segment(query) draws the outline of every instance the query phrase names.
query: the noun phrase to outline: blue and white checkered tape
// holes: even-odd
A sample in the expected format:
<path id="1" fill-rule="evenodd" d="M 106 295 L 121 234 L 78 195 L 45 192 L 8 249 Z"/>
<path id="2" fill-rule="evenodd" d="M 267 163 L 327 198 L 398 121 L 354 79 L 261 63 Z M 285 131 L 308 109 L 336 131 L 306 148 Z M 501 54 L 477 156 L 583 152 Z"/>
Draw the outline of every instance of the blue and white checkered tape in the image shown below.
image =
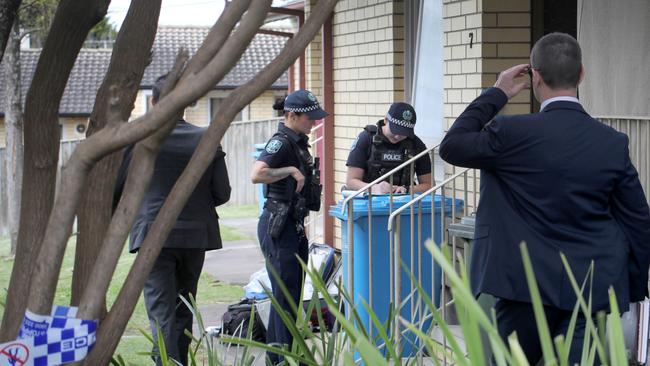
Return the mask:
<path id="1" fill-rule="evenodd" d="M 0 366 L 50 366 L 59 365 L 84 359 L 94 344 L 96 335 L 97 321 L 91 320 L 75 319 L 77 307 L 54 306 L 50 316 L 40 315 L 27 311 L 20 330 L 19 336 L 16 341 L 0 344 Z"/>

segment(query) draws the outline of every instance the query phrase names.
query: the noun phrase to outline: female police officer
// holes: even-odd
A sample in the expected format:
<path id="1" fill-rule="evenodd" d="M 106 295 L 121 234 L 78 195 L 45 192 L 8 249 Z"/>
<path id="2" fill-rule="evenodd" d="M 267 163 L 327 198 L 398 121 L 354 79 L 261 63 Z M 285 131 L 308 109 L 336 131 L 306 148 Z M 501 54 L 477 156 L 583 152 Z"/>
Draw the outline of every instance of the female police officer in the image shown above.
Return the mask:
<path id="1" fill-rule="evenodd" d="M 320 193 L 321 189 L 318 168 L 309 154 L 308 136 L 315 121 L 328 115 L 320 106 L 316 98 L 311 92 L 304 90 L 297 90 L 286 97 L 284 101 L 274 105 L 274 109 L 284 110 L 285 122 L 279 124 L 278 130 L 267 143 L 265 149 L 254 164 L 251 175 L 252 183 L 265 183 L 264 193 L 266 200 L 258 225 L 258 238 L 265 257 L 271 281 L 273 294 L 285 311 L 295 316 L 278 283 L 280 279 L 288 290 L 295 304 L 299 304 L 302 283 L 304 274 L 297 258 L 307 263 L 308 257 L 308 244 L 303 225 L 303 221 L 309 210 L 318 211 L 320 206 Z M 291 347 L 292 337 L 275 309 L 271 309 L 267 335 L 267 343 L 281 346 L 285 344 Z M 283 359 L 276 354 L 268 353 L 270 359 L 275 365 Z"/>

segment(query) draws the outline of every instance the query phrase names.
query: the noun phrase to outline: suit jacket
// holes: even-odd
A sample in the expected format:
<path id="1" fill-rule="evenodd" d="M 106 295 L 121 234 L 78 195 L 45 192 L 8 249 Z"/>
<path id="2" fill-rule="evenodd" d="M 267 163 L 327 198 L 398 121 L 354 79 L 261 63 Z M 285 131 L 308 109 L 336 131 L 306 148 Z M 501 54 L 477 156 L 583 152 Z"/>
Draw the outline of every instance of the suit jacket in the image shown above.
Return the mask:
<path id="1" fill-rule="evenodd" d="M 225 154 L 219 147 L 213 161 L 204 173 L 179 216 L 165 243 L 164 248 L 187 248 L 212 250 L 221 248 L 222 244 L 219 231 L 218 218 L 215 207 L 225 203 L 229 200 L 231 189 L 224 158 Z M 164 202 L 178 178 L 186 167 L 205 130 L 181 120 L 164 142 L 156 159 L 155 166 L 150 185 L 137 214 L 130 236 L 130 251 L 135 252 L 139 249 Z M 133 145 L 125 150 L 124 158 L 118 174 L 114 199 L 114 208 L 119 200 L 126 178 L 132 155 Z"/>
<path id="2" fill-rule="evenodd" d="M 543 302 L 547 305 L 569 310 L 575 305 L 576 297 L 558 253 L 564 253 L 579 284 L 583 283 L 592 260 L 595 266 L 592 290 L 594 310 L 608 309 L 608 287 L 613 286 L 622 312 L 628 308 L 628 303 L 642 300 L 647 293 L 648 272 L 650 256 L 650 216 L 647 202 L 634 167 L 629 158 L 628 137 L 590 117 L 578 103 L 563 101 L 552 102 L 540 113 L 525 115 L 495 116 L 507 102 L 507 96 L 499 88 L 489 88 L 469 105 L 453 124 L 441 144 L 440 155 L 445 161 L 458 166 L 481 169 L 480 198 L 477 212 L 475 239 L 470 267 L 470 279 L 474 294 L 488 293 L 498 297 L 517 301 L 530 302 L 519 246 L 521 241 L 526 241 Z"/>

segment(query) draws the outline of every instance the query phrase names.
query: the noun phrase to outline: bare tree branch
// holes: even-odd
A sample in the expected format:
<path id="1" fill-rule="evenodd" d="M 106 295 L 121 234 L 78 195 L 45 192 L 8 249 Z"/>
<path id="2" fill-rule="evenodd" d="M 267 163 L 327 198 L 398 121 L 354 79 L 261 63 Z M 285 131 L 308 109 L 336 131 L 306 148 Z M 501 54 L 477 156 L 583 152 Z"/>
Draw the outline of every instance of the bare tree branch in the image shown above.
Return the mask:
<path id="1" fill-rule="evenodd" d="M 129 10 L 117 36 L 108 70 L 104 80 L 98 91 L 95 104 L 90 119 L 87 137 L 92 135 L 109 123 L 118 123 L 129 119 L 144 71 L 149 62 L 149 57 L 156 33 L 161 4 L 161 0 L 132 0 Z M 92 168 L 83 192 L 78 214 L 78 235 L 76 245 L 71 304 L 78 305 L 93 268 L 112 214 L 112 197 L 115 179 L 121 160 L 121 152 L 116 152 L 104 158 Z M 101 305 L 100 310 L 105 310 L 105 292 L 96 295 Z M 117 99 L 117 105 L 112 105 L 106 101 L 112 97 Z"/>
<path id="2" fill-rule="evenodd" d="M 150 166 L 153 166 L 155 155 L 149 161 L 141 156 L 140 147 L 136 146 L 131 167 L 131 171 L 127 179 L 126 186 L 130 188 L 125 191 L 111 222 L 105 237 L 93 272 L 90 276 L 93 286 L 86 288 L 79 307 L 78 317 L 88 319 L 95 319 L 99 314 L 98 310 L 101 305 L 97 300 L 104 296 L 108 288 L 115 267 L 130 229 L 135 219 L 137 211 L 146 192 L 151 175 Z M 192 73 L 191 65 L 199 65 L 195 59 L 205 52 L 204 49 L 217 50 L 222 46 L 231 31 L 248 7 L 251 1 L 241 1 L 226 8 L 199 50 L 185 70 L 184 74 Z M 143 147 L 149 145 L 148 139 L 142 142 Z M 221 36 L 219 38 L 212 37 L 213 32 Z M 155 145 L 150 149 L 159 149 Z M 177 122 L 174 118 L 172 126 Z M 161 95 L 167 95 L 164 91 Z"/>
<path id="3" fill-rule="evenodd" d="M 240 87 L 230 94 L 216 118 L 203 137 L 189 164 L 175 185 L 162 208 L 139 251 L 135 262 L 116 301 L 104 321 L 111 327 L 100 327 L 98 331 L 97 343 L 86 360 L 86 365 L 103 364 L 109 360 L 116 346 L 136 303 L 137 297 L 142 290 L 145 280 L 157 257 L 165 240 L 184 205 L 203 173 L 214 157 L 220 140 L 238 111 L 266 89 L 297 59 L 331 13 L 337 0 L 321 0 L 316 6 L 312 15 L 295 37 L 288 43 L 278 57 L 260 72 L 255 79 Z M 223 50 L 209 63 L 207 69 L 222 54 Z"/>
<path id="4" fill-rule="evenodd" d="M 106 14 L 109 0 L 61 0 L 56 12 L 49 36 L 41 53 L 25 103 L 24 132 L 25 155 L 24 160 L 23 189 L 21 199 L 21 221 L 30 225 L 21 225 L 18 237 L 17 253 L 7 294 L 7 302 L 0 332 L 0 342 L 15 339 L 24 314 L 25 306 L 28 297 L 34 260 L 39 252 L 53 203 L 59 146 L 59 136 L 58 111 L 61 98 L 69 76 L 79 51 L 89 30 Z M 49 313 L 49 308 L 43 313 Z"/>
<path id="5" fill-rule="evenodd" d="M 121 124 L 102 129 L 78 145 L 61 174 L 62 182 L 56 205 L 51 215 L 32 277 L 32 283 L 28 298 L 28 309 L 38 314 L 46 314 L 51 307 L 65 247 L 71 231 L 75 211 L 79 201 L 79 193 L 83 187 L 92 166 L 105 155 L 118 149 L 152 134 L 172 116 L 207 92 L 219 80 L 223 77 L 245 50 L 259 27 L 262 23 L 268 9 L 263 1 L 254 3 L 244 16 L 240 26 L 228 39 L 215 59 L 221 59 L 225 62 L 210 62 L 209 66 L 197 74 L 192 75 L 180 82 L 168 96 L 143 117 L 129 124 Z"/>

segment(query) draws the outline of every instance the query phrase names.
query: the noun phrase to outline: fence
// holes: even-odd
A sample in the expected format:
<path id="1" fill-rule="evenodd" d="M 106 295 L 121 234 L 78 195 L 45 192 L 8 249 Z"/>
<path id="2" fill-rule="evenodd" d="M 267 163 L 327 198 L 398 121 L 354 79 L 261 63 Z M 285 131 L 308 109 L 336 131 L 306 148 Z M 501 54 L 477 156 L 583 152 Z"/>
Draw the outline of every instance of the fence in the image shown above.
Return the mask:
<path id="1" fill-rule="evenodd" d="M 221 143 L 226 154 L 226 160 L 232 191 L 229 205 L 254 204 L 258 202 L 257 197 L 257 187 L 251 183 L 250 176 L 252 165 L 254 161 L 252 154 L 255 151 L 254 144 L 260 143 L 264 143 L 276 132 L 278 123 L 284 118 L 276 118 L 265 120 L 233 122 L 223 138 Z"/>
<path id="2" fill-rule="evenodd" d="M 230 204 L 236 205 L 257 203 L 256 188 L 250 181 L 250 171 L 253 161 L 251 153 L 255 150 L 253 144 L 266 142 L 276 130 L 278 122 L 283 119 L 271 119 L 269 120 L 234 122 L 223 138 L 222 143 L 227 154 L 226 158 L 232 190 Z M 7 153 L 4 148 L 0 148 L 0 158 L 1 164 L 0 175 L 0 236 L 8 235 L 7 218 L 7 203 L 5 158 Z M 65 166 L 77 145 L 82 140 L 68 140 L 61 142 L 59 153 L 57 176 L 57 186 L 59 182 L 61 169 Z"/>
<path id="3" fill-rule="evenodd" d="M 1 163 L 0 176 L 0 235 L 3 236 L 8 235 L 7 216 L 8 205 L 7 200 L 6 173 L 6 148 L 0 148 L 0 159 Z M 57 176 L 57 186 L 59 181 L 62 167 L 64 167 L 80 140 L 67 140 L 61 142 L 59 153 Z"/>

